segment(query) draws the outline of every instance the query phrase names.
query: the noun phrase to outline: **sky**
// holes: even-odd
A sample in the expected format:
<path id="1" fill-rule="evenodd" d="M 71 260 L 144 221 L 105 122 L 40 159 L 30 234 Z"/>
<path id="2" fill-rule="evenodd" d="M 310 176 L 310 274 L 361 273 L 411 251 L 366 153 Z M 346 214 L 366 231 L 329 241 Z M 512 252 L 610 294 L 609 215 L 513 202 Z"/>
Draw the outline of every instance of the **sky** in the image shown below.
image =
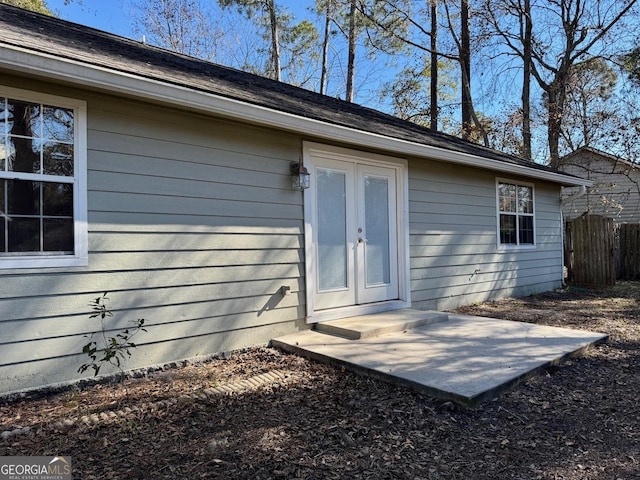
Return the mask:
<path id="1" fill-rule="evenodd" d="M 61 18 L 70 21 L 102 30 L 119 35 L 133 38 L 131 14 L 132 10 L 130 0 L 83 0 L 80 4 L 76 1 L 68 5 L 64 5 L 64 0 L 47 0 L 47 4 L 52 11 Z"/>
<path id="2" fill-rule="evenodd" d="M 140 41 L 144 33 L 135 28 L 135 18 L 139 13 L 134 5 L 141 0 L 66 0 L 70 3 L 65 6 L 65 0 L 45 0 L 47 5 L 54 14 L 63 19 Z M 518 70 L 503 69 L 501 72 L 491 71 L 484 75 L 482 64 L 480 70 L 475 72 L 472 84 L 476 112 L 489 116 L 498 118 L 502 112 L 513 110 L 518 104 L 518 83 L 519 79 Z M 399 72 L 400 65 L 381 57 L 369 58 L 364 48 L 360 48 L 356 61 L 356 102 L 382 111 L 393 112 L 393 106 L 388 96 L 381 96 L 383 89 Z M 344 76 L 346 62 L 345 45 L 332 45 L 335 52 L 334 61 L 330 66 L 337 75 L 329 79 L 327 95 L 344 97 Z M 277 0 L 278 7 L 283 7 L 298 19 L 313 19 L 307 10 L 316 2 L 312 0 Z M 546 159 L 546 134 L 541 123 L 535 133 L 534 148 L 541 152 L 535 155 Z M 441 125 L 447 131 L 455 130 L 459 114 L 456 95 L 453 100 L 452 111 L 441 116 L 452 120 L 449 126 Z M 232 50 L 242 61 L 248 51 L 241 38 L 238 44 L 232 43 Z M 540 98 L 535 98 L 533 107 L 540 106 Z M 207 0 L 215 4 L 217 0 Z M 229 65 L 239 65 L 230 61 Z M 238 35 L 242 35 L 242 29 Z"/>
<path id="3" fill-rule="evenodd" d="M 62 19 L 140 41 L 144 33 L 135 28 L 135 18 L 140 12 L 133 6 L 138 0 L 70 0 L 67 6 L 64 0 L 45 0 L 48 7 L 55 15 Z M 356 102 L 374 108 L 387 111 L 391 111 L 391 105 L 384 99 L 380 99 L 380 89 L 384 82 L 389 81 L 395 71 L 387 65 L 384 69 L 371 67 L 370 59 L 366 57 L 364 49 L 360 49 L 357 57 Z M 311 18 L 308 9 L 315 4 L 315 0 L 278 0 L 277 5 L 293 14 L 299 20 Z M 333 79 L 329 79 L 327 94 L 340 96 L 344 95 L 342 79 L 339 74 Z M 346 51 L 339 50 L 334 43 L 338 63 L 333 65 L 337 72 L 344 72 L 346 63 Z M 239 45 L 236 51 L 241 58 L 246 51 Z"/>
<path id="4" fill-rule="evenodd" d="M 67 0 L 68 4 L 63 0 L 45 0 L 48 7 L 59 18 L 136 40 L 141 42 L 144 33 L 135 28 L 135 18 L 140 12 L 133 6 L 140 0 Z M 356 60 L 357 70 L 355 102 L 381 110 L 391 112 L 392 106 L 388 98 L 381 98 L 380 90 L 386 82 L 390 81 L 397 72 L 397 68 L 387 64 L 371 67 L 372 60 L 362 53 L 365 49 L 359 49 L 360 55 Z M 298 19 L 310 18 L 308 9 L 315 4 L 315 0 L 277 0 L 278 6 L 283 7 Z M 328 94 L 341 96 L 345 93 L 339 76 L 335 80 L 329 79 Z M 346 52 L 340 52 L 336 54 L 340 60 L 337 66 L 338 71 L 345 71 L 345 66 L 340 61 L 346 60 Z"/>
<path id="5" fill-rule="evenodd" d="M 65 5 L 65 0 L 46 0 L 47 6 L 59 17 L 66 20 L 95 28 L 126 37 L 137 39 L 133 29 L 133 18 L 135 10 L 132 6 L 132 0 L 73 0 L 69 5 Z M 293 13 L 300 12 L 300 17 L 306 7 L 312 4 L 313 0 L 280 0 L 278 4 L 285 7 Z"/>

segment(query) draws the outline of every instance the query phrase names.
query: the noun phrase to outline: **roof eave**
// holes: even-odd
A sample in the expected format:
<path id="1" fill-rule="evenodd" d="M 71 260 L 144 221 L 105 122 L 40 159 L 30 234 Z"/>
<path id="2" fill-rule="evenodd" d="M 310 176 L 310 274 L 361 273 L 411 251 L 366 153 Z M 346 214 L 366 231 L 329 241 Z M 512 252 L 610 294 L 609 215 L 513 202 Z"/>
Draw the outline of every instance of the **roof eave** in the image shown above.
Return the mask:
<path id="1" fill-rule="evenodd" d="M 81 62 L 23 48 L 13 45 L 2 44 L 0 50 L 0 66 L 17 72 L 43 76 L 56 80 L 131 96 L 165 104 L 189 108 L 199 111 L 244 121 L 249 123 L 277 128 L 334 141 L 343 142 L 361 147 L 374 148 L 401 155 L 432 159 L 493 170 L 514 175 L 519 175 L 560 184 L 564 186 L 590 186 L 593 182 L 568 175 L 507 163 L 501 161 L 377 134 L 287 113 L 190 88 Z"/>

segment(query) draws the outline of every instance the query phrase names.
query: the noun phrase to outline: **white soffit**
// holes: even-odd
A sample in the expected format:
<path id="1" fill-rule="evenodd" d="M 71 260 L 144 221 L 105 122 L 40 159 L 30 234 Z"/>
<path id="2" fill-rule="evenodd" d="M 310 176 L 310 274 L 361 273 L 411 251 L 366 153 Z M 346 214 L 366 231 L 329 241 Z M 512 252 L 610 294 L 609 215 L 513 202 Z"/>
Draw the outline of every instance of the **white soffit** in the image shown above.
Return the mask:
<path id="1" fill-rule="evenodd" d="M 368 148 L 374 148 L 392 152 L 395 156 L 405 155 L 460 164 L 548 181 L 567 186 L 589 186 L 593 183 L 584 179 L 477 156 L 349 128 L 291 114 L 193 89 L 127 73 L 10 45 L 3 44 L 0 50 L 0 64 L 7 69 L 103 90 L 153 101 L 223 116 L 264 126 L 268 126 Z"/>

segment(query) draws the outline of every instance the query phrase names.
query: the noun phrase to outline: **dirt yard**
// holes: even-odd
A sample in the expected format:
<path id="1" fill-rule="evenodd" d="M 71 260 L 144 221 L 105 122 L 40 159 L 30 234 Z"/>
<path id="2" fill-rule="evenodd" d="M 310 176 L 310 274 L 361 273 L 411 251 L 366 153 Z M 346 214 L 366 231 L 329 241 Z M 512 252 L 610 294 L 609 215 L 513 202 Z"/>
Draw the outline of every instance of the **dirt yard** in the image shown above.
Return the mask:
<path id="1" fill-rule="evenodd" d="M 628 282 L 606 290 L 596 291 L 573 288 L 518 300 L 510 300 L 462 308 L 459 312 L 609 333 L 610 340 L 581 357 L 533 378 L 500 398 L 471 411 L 397 387 L 266 348 L 251 349 L 197 365 L 168 369 L 113 385 L 99 385 L 40 398 L 29 398 L 0 406 L 0 456 L 25 455 L 71 455 L 75 478 L 82 479 L 374 479 L 603 479 L 640 479 L 640 284 Z"/>

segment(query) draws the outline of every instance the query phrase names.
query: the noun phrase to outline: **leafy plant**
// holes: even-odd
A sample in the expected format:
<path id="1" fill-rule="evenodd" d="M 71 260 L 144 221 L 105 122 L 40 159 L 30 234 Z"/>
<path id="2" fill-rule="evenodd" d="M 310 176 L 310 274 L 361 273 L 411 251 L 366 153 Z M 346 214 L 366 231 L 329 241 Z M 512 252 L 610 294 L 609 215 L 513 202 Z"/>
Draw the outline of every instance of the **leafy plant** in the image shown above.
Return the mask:
<path id="1" fill-rule="evenodd" d="M 84 372 L 91 367 L 94 372 L 94 377 L 98 375 L 102 366 L 110 364 L 122 371 L 122 365 L 131 355 L 130 349 L 135 348 L 136 344 L 132 342 L 132 338 L 142 331 L 147 331 L 144 327 L 145 319 L 139 319 L 131 322 L 134 326 L 122 330 L 114 336 L 107 336 L 106 319 L 114 316 L 107 306 L 109 298 L 106 291 L 102 296 L 98 297 L 89 304 L 93 312 L 89 318 L 99 318 L 101 323 L 101 329 L 88 335 L 84 336 L 90 340 L 82 349 L 82 352 L 88 356 L 90 361 L 81 365 L 78 370 L 79 374 Z"/>

